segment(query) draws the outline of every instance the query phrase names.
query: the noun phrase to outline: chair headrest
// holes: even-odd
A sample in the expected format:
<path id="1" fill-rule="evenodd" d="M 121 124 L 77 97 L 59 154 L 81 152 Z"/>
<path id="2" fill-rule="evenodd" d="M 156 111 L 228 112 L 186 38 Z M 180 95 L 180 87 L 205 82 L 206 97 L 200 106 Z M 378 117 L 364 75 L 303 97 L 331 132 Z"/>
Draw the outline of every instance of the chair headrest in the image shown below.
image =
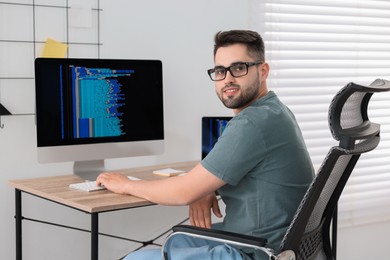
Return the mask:
<path id="1" fill-rule="evenodd" d="M 351 82 L 342 88 L 334 97 L 329 108 L 328 121 L 331 133 L 336 140 L 340 141 L 340 146 L 345 149 L 353 149 L 356 141 L 363 140 L 375 135 L 379 135 L 380 131 L 380 125 L 375 123 L 370 122 L 367 112 L 369 101 L 373 93 L 378 92 L 390 91 L 390 81 L 382 79 L 377 79 L 368 86 L 359 85 Z"/>

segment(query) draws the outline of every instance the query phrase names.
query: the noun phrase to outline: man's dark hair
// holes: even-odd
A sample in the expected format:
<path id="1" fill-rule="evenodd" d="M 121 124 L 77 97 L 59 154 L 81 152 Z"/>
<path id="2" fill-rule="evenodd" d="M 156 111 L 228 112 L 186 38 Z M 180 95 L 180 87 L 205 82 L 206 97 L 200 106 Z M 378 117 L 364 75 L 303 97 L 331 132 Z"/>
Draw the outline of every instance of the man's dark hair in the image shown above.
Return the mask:
<path id="1" fill-rule="evenodd" d="M 261 36 L 257 32 L 246 30 L 231 30 L 229 31 L 222 31 L 218 32 L 215 36 L 214 57 L 217 51 L 221 47 L 226 47 L 233 44 L 242 44 L 247 45 L 248 55 L 260 61 L 265 62 L 265 56 L 264 52 L 265 52 L 264 42 Z"/>

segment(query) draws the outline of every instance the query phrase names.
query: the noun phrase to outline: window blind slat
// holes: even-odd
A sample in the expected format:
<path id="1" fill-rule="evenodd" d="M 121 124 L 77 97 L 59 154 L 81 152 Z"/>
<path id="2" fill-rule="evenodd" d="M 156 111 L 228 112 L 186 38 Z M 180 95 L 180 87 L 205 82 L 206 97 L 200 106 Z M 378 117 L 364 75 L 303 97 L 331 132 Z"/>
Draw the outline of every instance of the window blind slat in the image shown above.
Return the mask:
<path id="1" fill-rule="evenodd" d="M 323 91 L 325 89 L 319 90 L 320 87 L 323 87 L 323 85 L 327 85 L 334 84 L 334 88 L 339 89 L 343 86 L 350 82 L 358 82 L 361 84 L 367 84 L 372 83 L 368 81 L 373 77 L 367 77 L 357 76 L 352 78 L 348 76 L 327 78 L 323 77 L 314 78 L 309 76 L 312 76 L 307 74 L 305 78 L 296 79 L 298 78 L 287 79 L 279 78 L 278 76 L 278 72 L 274 71 L 269 75 L 271 87 L 301 87 L 305 86 L 310 87 L 319 91 Z M 336 92 L 329 91 L 328 95 L 333 96 Z M 378 76 L 386 79 L 386 76 Z M 308 93 L 306 92 L 302 92 L 303 95 Z M 272 68 L 272 64 L 271 66 L 272 69 L 277 70 L 276 68 Z M 269 62 L 272 62 L 272 60 L 268 59 Z M 296 95 L 300 95 L 297 92 Z"/>
<path id="2" fill-rule="evenodd" d="M 277 38 L 278 41 L 287 42 L 291 41 L 314 42 L 332 43 L 342 42 L 355 43 L 359 42 L 366 43 L 389 43 L 390 36 L 386 35 L 372 35 L 368 34 L 366 35 L 360 34 L 359 36 L 352 34 L 337 34 L 336 38 L 336 34 L 326 33 L 321 34 L 319 33 L 306 33 L 298 32 L 294 33 L 290 32 L 278 32 L 274 31 L 272 32 L 268 32 L 263 34 L 267 39 L 274 40 Z M 272 30 L 272 27 L 266 29 Z M 326 45 L 323 46 L 326 48 Z"/>
<path id="3" fill-rule="evenodd" d="M 287 32 L 314 33 L 316 34 L 323 33 L 333 34 L 335 38 L 339 34 L 350 34 L 363 33 L 367 35 L 379 35 L 390 32 L 390 30 L 385 23 L 382 23 L 381 26 L 372 26 L 374 25 L 366 26 L 349 25 L 331 24 L 313 23 L 309 24 L 301 22 L 302 23 L 287 22 L 289 23 L 274 22 L 266 24 L 267 28 L 271 28 L 275 31 Z M 298 32 L 296 29 L 296 26 L 300 28 Z M 329 19 L 333 19 L 330 16 Z"/>
<path id="4" fill-rule="evenodd" d="M 339 25 L 337 24 L 350 25 L 357 25 L 356 16 L 352 15 L 353 16 L 339 16 L 332 14 L 311 14 L 313 13 L 305 14 L 300 13 L 296 14 L 282 12 L 276 13 L 269 14 L 267 19 L 270 24 L 278 23 L 285 24 L 298 24 L 302 23 L 307 24 L 305 23 L 318 24 L 328 24 L 333 25 L 331 24 Z M 390 22 L 388 21 L 387 17 L 367 17 L 361 16 L 360 19 L 363 19 L 365 24 L 368 26 L 383 27 L 389 26 Z"/>
<path id="5" fill-rule="evenodd" d="M 343 1 L 344 3 L 340 4 L 340 2 L 334 1 L 321 1 L 316 2 L 311 1 L 271 1 L 266 1 L 266 10 L 270 13 L 304 14 L 321 15 L 326 15 L 348 17 L 379 17 L 388 18 L 386 10 L 390 9 L 390 3 L 382 1 L 366 1 L 362 0 L 350 1 Z"/>

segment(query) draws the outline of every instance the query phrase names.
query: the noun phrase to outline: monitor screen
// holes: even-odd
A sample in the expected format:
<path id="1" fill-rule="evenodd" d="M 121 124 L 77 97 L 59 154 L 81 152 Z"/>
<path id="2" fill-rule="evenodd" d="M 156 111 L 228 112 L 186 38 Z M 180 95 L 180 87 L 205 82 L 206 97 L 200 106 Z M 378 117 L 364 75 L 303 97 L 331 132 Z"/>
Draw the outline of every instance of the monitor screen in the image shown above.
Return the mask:
<path id="1" fill-rule="evenodd" d="M 115 158 L 136 156 L 155 155 L 163 152 L 164 131 L 163 104 L 162 63 L 158 60 L 133 60 L 37 58 L 35 62 L 37 139 L 38 155 L 38 162 L 49 162 L 72 161 L 76 162 L 75 171 L 85 172 L 94 171 L 101 171 L 102 160 L 109 158 Z M 88 169 L 90 166 L 98 169 Z"/>
<path id="2" fill-rule="evenodd" d="M 202 151 L 201 158 L 204 159 L 214 146 L 218 140 L 218 139 L 222 134 L 228 123 L 232 117 L 220 116 L 214 117 L 216 116 L 212 117 L 202 117 Z"/>

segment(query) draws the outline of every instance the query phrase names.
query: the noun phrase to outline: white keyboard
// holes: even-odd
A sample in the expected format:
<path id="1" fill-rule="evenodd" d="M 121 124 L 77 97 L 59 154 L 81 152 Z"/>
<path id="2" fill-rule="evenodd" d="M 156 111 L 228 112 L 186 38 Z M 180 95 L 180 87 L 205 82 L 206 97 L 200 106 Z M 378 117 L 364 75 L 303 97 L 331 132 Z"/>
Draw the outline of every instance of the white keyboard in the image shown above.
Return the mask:
<path id="1" fill-rule="evenodd" d="M 101 190 L 105 190 L 106 189 L 104 186 L 100 186 L 96 184 L 96 181 L 85 181 L 85 182 L 70 184 L 69 186 L 70 188 L 80 190 L 89 192 Z M 139 178 L 131 176 L 126 176 L 131 180 L 140 180 Z"/>

